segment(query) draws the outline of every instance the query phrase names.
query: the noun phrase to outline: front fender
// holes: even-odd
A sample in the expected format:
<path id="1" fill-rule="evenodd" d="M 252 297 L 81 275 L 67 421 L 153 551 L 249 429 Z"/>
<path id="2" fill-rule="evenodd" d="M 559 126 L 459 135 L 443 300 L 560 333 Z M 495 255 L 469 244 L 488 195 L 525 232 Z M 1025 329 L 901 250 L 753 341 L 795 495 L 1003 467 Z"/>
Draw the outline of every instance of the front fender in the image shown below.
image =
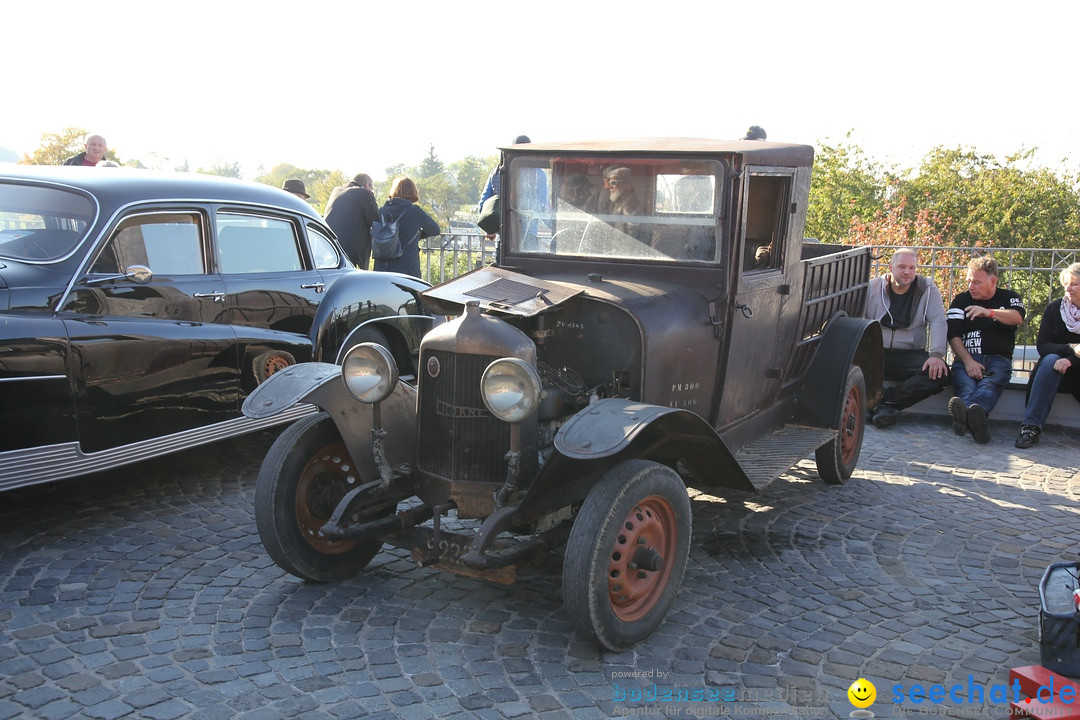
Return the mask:
<path id="1" fill-rule="evenodd" d="M 810 366 L 796 395 L 796 420 L 818 427 L 835 427 L 839 421 L 844 399 L 843 395 L 850 365 L 855 364 L 862 369 L 866 385 L 867 407 L 873 407 L 880 399 L 884 370 L 882 333 L 879 323 L 874 320 L 841 316 L 829 321 Z"/>
<path id="2" fill-rule="evenodd" d="M 299 364 L 273 374 L 247 397 L 242 408 L 244 415 L 256 419 L 273 416 L 299 403 L 310 403 L 327 413 L 335 424 L 350 455 L 365 477 L 379 477 L 371 452 L 371 432 L 374 426 L 373 406 L 359 402 L 346 390 L 339 366 L 328 363 L 312 362 Z M 387 434 L 383 441 L 384 452 L 391 467 L 411 463 L 415 452 L 416 412 L 416 388 L 400 381 L 390 396 L 380 404 L 381 424 Z"/>
<path id="3" fill-rule="evenodd" d="M 647 404 L 609 397 L 593 404 L 581 411 L 560 428 L 555 438 L 555 449 L 568 460 L 591 461 L 605 459 L 650 458 L 674 466 L 682 462 L 692 475 L 691 485 L 706 487 L 724 487 L 753 492 L 755 488 L 723 440 L 703 418 L 689 410 Z"/>

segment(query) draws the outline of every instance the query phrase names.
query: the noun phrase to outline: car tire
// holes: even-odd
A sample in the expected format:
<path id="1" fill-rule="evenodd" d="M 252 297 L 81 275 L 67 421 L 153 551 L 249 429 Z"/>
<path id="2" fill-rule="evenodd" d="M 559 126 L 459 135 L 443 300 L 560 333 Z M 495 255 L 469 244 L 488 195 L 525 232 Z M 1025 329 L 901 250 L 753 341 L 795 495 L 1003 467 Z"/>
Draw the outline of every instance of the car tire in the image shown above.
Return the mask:
<path id="1" fill-rule="evenodd" d="M 296 364 L 295 356 L 285 351 L 269 351 L 259 355 L 252 361 L 252 370 L 257 383 L 261 384 L 273 374 L 285 368 Z"/>
<path id="2" fill-rule="evenodd" d="M 818 473 L 827 484 L 841 484 L 853 474 L 859 457 L 865 428 L 866 400 L 866 387 L 863 372 L 859 366 L 851 365 L 841 398 L 842 407 L 834 439 L 817 449 L 815 456 Z"/>
<path id="3" fill-rule="evenodd" d="M 363 482 L 359 476 L 337 429 L 327 414 L 320 413 L 300 419 L 285 430 L 272 445 L 263 462 L 257 480 L 255 496 L 255 520 L 262 544 L 276 564 L 294 576 L 307 580 L 321 582 L 341 580 L 353 576 L 369 564 L 381 547 L 381 541 L 330 540 L 318 533 L 343 496 Z"/>
<path id="4" fill-rule="evenodd" d="M 692 525 L 690 503 L 686 488 L 677 473 L 665 465 L 645 460 L 631 460 L 613 468 L 590 490 L 573 524 L 566 548 L 563 572 L 564 606 L 576 629 L 612 651 L 624 651 L 646 638 L 661 624 L 674 601 L 687 564 Z"/>
<path id="5" fill-rule="evenodd" d="M 336 364 L 341 364 L 347 351 L 359 344 L 366 342 L 378 344 L 383 346 L 393 354 L 393 349 L 385 333 L 380 329 L 373 327 L 363 327 L 358 329 L 347 338 L 346 343 L 348 344 L 342 346 L 338 353 L 336 360 Z"/>

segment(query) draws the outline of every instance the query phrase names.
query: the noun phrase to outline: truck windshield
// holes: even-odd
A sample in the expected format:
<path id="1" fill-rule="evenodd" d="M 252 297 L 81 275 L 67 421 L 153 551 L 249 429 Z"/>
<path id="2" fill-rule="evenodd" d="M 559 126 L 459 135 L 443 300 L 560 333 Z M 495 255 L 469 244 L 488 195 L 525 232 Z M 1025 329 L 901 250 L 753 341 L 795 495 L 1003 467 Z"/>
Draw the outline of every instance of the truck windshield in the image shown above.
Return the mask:
<path id="1" fill-rule="evenodd" d="M 718 198 L 724 175 L 720 161 L 691 161 L 674 159 L 545 157 L 527 156 L 513 159 L 503 180 L 504 192 L 509 191 L 509 225 L 501 230 L 510 252 L 554 254 L 560 256 L 634 259 L 661 262 L 717 263 Z"/>

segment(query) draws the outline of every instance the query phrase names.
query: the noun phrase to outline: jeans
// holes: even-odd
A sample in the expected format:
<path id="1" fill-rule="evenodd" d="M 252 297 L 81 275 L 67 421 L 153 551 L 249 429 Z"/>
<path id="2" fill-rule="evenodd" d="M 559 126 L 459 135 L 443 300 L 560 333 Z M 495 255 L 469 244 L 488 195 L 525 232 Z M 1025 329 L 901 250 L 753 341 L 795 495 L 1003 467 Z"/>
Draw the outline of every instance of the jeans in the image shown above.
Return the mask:
<path id="1" fill-rule="evenodd" d="M 965 405 L 978 404 L 989 413 L 996 404 L 1011 376 L 1011 359 L 1003 356 L 972 354 L 972 358 L 984 366 L 983 379 L 976 381 L 968 375 L 962 362 L 956 360 L 953 365 L 952 376 L 954 395 L 961 398 Z"/>
<path id="2" fill-rule="evenodd" d="M 1022 424 L 1042 427 L 1050 411 L 1057 392 L 1065 375 L 1054 370 L 1053 364 L 1062 357 L 1053 353 L 1045 356 L 1040 359 L 1034 371 L 1035 375 L 1031 383 L 1029 395 Z"/>

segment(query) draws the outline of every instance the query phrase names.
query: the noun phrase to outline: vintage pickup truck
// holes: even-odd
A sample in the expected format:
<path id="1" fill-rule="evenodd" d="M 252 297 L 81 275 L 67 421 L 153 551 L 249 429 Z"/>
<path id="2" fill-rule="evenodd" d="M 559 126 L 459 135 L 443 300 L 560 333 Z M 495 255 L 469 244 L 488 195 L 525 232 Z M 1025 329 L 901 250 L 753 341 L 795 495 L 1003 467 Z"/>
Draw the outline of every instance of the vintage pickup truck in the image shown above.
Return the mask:
<path id="1" fill-rule="evenodd" d="M 266 550 L 282 568 L 301 578 L 325 582 L 351 576 L 369 563 L 384 543 L 410 549 L 417 563 L 501 582 L 513 581 L 515 566 L 563 547 L 563 594 L 566 611 L 578 630 L 608 649 L 626 649 L 646 637 L 664 620 L 680 586 L 691 540 L 691 505 L 686 487 L 750 494 L 813 452 L 822 479 L 837 484 L 851 476 L 860 452 L 866 407 L 877 399 L 882 384 L 881 333 L 877 322 L 861 319 L 871 263 L 869 249 L 827 246 L 802 239 L 813 154 L 811 146 L 754 141 L 650 140 L 517 145 L 503 149 L 499 262 L 423 292 L 426 310 L 457 318 L 437 326 L 423 338 L 418 360 L 373 342 L 353 346 L 340 365 L 305 362 L 276 374 L 249 396 L 243 410 L 254 418 L 281 413 L 298 403 L 313 403 L 324 412 L 295 422 L 274 443 L 260 471 L 255 500 L 258 531 Z M 416 367 L 416 378 L 399 379 L 398 366 Z"/>

